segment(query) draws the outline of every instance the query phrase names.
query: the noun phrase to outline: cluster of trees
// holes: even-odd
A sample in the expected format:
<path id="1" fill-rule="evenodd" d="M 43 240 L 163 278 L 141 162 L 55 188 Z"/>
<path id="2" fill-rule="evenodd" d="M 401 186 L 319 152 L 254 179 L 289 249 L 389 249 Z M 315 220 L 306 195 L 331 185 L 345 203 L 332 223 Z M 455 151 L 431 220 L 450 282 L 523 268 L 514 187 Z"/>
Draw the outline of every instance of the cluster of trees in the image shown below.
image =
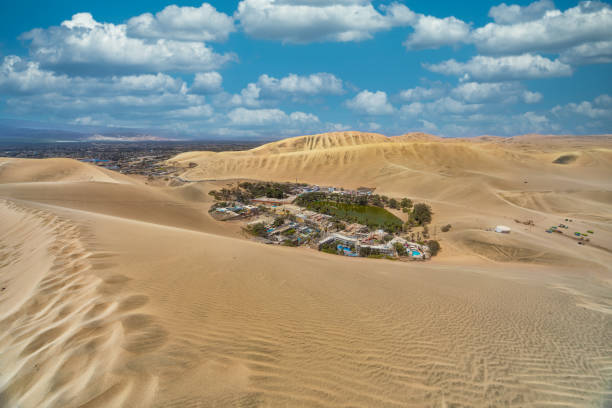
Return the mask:
<path id="1" fill-rule="evenodd" d="M 395 243 L 394 246 L 399 256 L 406 256 L 408 255 L 406 247 L 400 243 Z"/>
<path id="2" fill-rule="evenodd" d="M 383 208 L 388 207 L 394 209 L 402 209 L 406 212 L 408 212 L 412 206 L 412 201 L 408 198 L 403 198 L 400 200 L 394 198 L 390 198 L 384 195 L 349 195 L 321 192 L 312 192 L 301 195 L 296 201 L 296 204 L 302 206 L 307 206 L 308 203 L 319 201 L 327 201 L 365 206 L 370 205 Z"/>
<path id="3" fill-rule="evenodd" d="M 244 182 L 239 184 L 239 187 L 248 192 L 252 198 L 264 196 L 270 198 L 276 198 L 280 199 L 284 198 L 298 185 L 291 183 L 260 182 Z"/>
<path id="4" fill-rule="evenodd" d="M 415 204 L 409 217 L 408 224 L 412 226 L 416 225 L 423 226 L 430 223 L 432 219 L 432 214 L 431 207 L 426 204 L 422 203 Z"/>
<path id="5" fill-rule="evenodd" d="M 245 229 L 246 231 L 252 235 L 260 237 L 266 237 L 267 235 L 267 230 L 264 223 L 257 223 L 252 225 L 248 225 Z"/>
<path id="6" fill-rule="evenodd" d="M 243 182 L 234 187 L 226 188 L 225 187 L 218 190 L 213 190 L 208 193 L 219 201 L 232 201 L 247 202 L 254 198 L 264 196 L 270 198 L 274 198 L 281 199 L 287 197 L 293 189 L 304 184 L 267 182 Z"/>
<path id="7" fill-rule="evenodd" d="M 337 254 L 337 247 L 335 243 L 333 242 L 329 243 L 323 244 L 320 246 L 320 251 L 332 254 Z"/>
<path id="8" fill-rule="evenodd" d="M 439 252 L 441 248 L 439 242 L 435 240 L 430 240 L 426 242 L 427 245 L 430 249 L 431 256 L 436 256 Z"/>

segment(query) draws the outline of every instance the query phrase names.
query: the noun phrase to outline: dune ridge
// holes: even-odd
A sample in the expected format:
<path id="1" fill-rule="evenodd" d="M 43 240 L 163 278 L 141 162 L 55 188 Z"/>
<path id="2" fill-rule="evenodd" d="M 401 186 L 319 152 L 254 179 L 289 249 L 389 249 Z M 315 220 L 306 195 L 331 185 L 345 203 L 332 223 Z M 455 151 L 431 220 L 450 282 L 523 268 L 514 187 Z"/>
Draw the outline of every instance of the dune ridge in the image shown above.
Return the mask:
<path id="1" fill-rule="evenodd" d="M 129 320 L 137 315 L 124 315 L 136 298 L 112 299 L 100 293 L 113 285 L 112 279 L 104 281 L 90 272 L 96 265 L 90 259 L 100 259 L 104 254 L 92 253 L 85 248 L 80 228 L 68 220 L 44 210 L 25 207 L 13 202 L 1 201 L 0 216 L 7 227 L 0 238 L 0 258 L 2 262 L 0 313 L 0 367 L 0 405 L 19 407 L 87 406 L 92 407 L 122 406 L 149 403 L 156 387 L 156 379 L 150 376 L 133 376 L 125 375 L 127 361 L 122 350 L 130 340 Z"/>

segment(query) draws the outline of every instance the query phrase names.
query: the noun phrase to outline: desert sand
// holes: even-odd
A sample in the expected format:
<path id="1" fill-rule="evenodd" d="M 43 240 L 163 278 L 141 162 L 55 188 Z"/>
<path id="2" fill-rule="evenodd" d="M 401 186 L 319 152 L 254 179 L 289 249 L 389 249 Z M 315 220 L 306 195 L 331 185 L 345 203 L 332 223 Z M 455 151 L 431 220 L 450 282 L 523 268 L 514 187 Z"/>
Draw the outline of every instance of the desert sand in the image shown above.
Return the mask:
<path id="1" fill-rule="evenodd" d="M 388 138 L 382 135 L 347 132 L 286 139 L 244 152 L 190 152 L 170 160 L 186 169 L 180 177 L 193 182 L 159 186 L 68 159 L 26 160 L 0 159 L 0 407 L 362 407 L 529 406 L 606 407 L 612 405 L 612 136 L 568 137 L 530 135 L 506 139 L 491 137 L 446 140 L 419 133 Z M 236 225 L 214 221 L 206 212 L 212 201 L 206 192 L 243 178 L 327 184 L 349 188 L 368 186 L 390 196 L 407 196 L 433 205 L 433 229 L 443 251 L 427 264 L 345 258 L 305 249 L 267 246 L 247 240 Z M 543 231 L 567 218 L 572 218 L 572 230 L 595 230 L 590 245 L 580 246 L 573 239 Z M 500 223 L 514 229 L 508 236 L 486 230 Z M 452 231 L 440 233 L 439 226 L 452 223 Z M 514 223 L 531 219 L 535 226 Z"/>

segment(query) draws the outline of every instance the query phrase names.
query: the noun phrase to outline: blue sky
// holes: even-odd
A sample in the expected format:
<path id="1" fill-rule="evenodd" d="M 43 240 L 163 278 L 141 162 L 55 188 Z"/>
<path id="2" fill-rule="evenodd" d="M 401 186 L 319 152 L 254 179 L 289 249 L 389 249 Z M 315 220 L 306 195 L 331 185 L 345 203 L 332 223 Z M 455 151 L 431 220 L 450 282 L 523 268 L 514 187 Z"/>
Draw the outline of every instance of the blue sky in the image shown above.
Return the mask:
<path id="1" fill-rule="evenodd" d="M 55 1 L 50 8 L 47 2 L 25 0 L 17 4 L 0 4 L 0 118 L 67 125 L 146 129 L 180 137 L 203 138 L 276 138 L 329 131 L 359 130 L 393 134 L 422 131 L 443 136 L 511 135 L 535 132 L 585 134 L 609 133 L 612 129 L 612 8 L 609 3 L 541 0 L 534 2 L 442 2 L 342 0 L 252 0 L 215 2 L 109 1 Z"/>

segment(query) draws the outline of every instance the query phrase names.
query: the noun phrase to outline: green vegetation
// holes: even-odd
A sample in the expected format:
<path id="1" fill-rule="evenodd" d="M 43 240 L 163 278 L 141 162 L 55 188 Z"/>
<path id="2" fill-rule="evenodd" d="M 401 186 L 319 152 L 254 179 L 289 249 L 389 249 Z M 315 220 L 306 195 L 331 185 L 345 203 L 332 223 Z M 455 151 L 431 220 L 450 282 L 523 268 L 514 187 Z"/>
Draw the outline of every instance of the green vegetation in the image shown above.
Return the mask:
<path id="1" fill-rule="evenodd" d="M 371 206 L 328 201 L 302 201 L 297 204 L 304 206 L 310 210 L 321 213 L 331 215 L 342 221 L 359 223 L 367 226 L 372 229 L 381 228 L 389 232 L 396 232 L 401 230 L 402 226 L 402 221 L 388 211 L 382 208 Z"/>
<path id="2" fill-rule="evenodd" d="M 329 243 L 321 245 L 320 250 L 320 251 L 332 254 L 338 254 L 336 244 L 332 242 L 333 243 Z"/>
<path id="3" fill-rule="evenodd" d="M 400 243 L 395 243 L 394 245 L 395 249 L 399 256 L 405 256 L 409 255 L 407 253 L 406 247 Z"/>
<path id="4" fill-rule="evenodd" d="M 258 223 L 251 225 L 247 226 L 245 230 L 252 235 L 260 237 L 264 237 L 267 235 L 267 231 L 265 226 L 264 223 Z"/>
<path id="5" fill-rule="evenodd" d="M 288 237 L 294 235 L 296 232 L 297 231 L 293 228 L 291 228 L 287 230 L 282 232 L 283 235 Z"/>
<path id="6" fill-rule="evenodd" d="M 283 246 L 296 247 L 298 246 L 298 244 L 297 240 L 285 239 L 282 243 Z"/>
<path id="7" fill-rule="evenodd" d="M 302 186 L 306 184 L 266 182 L 243 182 L 234 186 L 229 185 L 229 188 L 222 188 L 219 190 L 211 190 L 208 194 L 212 196 L 217 200 L 247 202 L 254 198 L 264 196 L 270 198 L 274 198 L 281 199 L 287 197 L 294 188 Z"/>
<path id="8" fill-rule="evenodd" d="M 403 198 L 400 203 L 400 207 L 403 209 L 410 209 L 412 206 L 413 205 L 412 200 L 411 200 L 407 198 Z M 409 211 L 405 211 L 403 212 L 407 212 Z"/>
<path id="9" fill-rule="evenodd" d="M 427 242 L 427 246 L 428 246 L 430 250 L 431 256 L 436 256 L 440 250 L 441 248 L 439 242 L 435 240 L 430 240 L 428 241 Z"/>
<path id="10" fill-rule="evenodd" d="M 410 221 L 415 224 L 419 225 L 423 225 L 427 224 L 431 222 L 432 216 L 431 208 L 426 204 L 420 203 L 416 203 L 414 207 L 410 216 Z"/>
<path id="11" fill-rule="evenodd" d="M 285 219 L 282 217 L 278 217 L 280 218 L 275 218 L 272 224 L 272 227 L 275 228 L 279 227 L 285 223 Z"/>

